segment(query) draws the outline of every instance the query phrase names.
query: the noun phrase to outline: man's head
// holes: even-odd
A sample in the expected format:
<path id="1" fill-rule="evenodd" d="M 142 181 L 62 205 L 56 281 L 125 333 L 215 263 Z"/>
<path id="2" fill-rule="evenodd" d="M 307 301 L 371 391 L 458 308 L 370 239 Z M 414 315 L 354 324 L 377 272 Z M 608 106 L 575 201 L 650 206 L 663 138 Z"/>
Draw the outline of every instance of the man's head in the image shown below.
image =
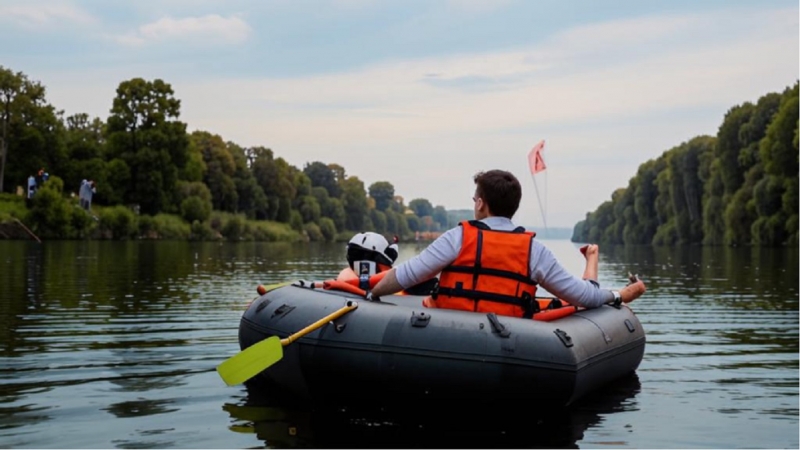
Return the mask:
<path id="1" fill-rule="evenodd" d="M 511 219 L 518 209 L 521 198 L 521 185 L 515 176 L 507 171 L 497 170 L 491 170 L 486 172 L 480 172 L 473 177 L 476 187 L 474 198 L 474 208 L 475 218 L 480 220 L 489 216 L 501 216 Z"/>

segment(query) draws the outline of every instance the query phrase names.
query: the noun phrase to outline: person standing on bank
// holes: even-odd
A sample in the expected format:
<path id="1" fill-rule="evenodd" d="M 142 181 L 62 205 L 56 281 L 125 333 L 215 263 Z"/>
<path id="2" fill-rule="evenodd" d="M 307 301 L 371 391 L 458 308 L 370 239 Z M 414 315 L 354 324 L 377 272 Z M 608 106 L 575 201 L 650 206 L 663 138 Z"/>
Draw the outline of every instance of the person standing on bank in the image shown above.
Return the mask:
<path id="1" fill-rule="evenodd" d="M 37 184 L 36 179 L 33 175 L 28 176 L 27 185 L 27 199 L 30 200 L 32 199 L 35 193 L 37 188 Z"/>
<path id="2" fill-rule="evenodd" d="M 549 249 L 534 238 L 535 234 L 513 224 L 512 219 L 519 206 L 521 198 L 521 185 L 513 174 L 500 170 L 490 170 L 473 176 L 476 187 L 473 199 L 475 220 L 463 222 L 443 234 L 417 256 L 391 269 L 367 296 L 373 300 L 416 285 L 440 274 L 438 291 L 424 302 L 425 306 L 481 312 L 494 312 L 501 315 L 532 317 L 535 300 L 536 286 L 540 285 L 552 294 L 573 305 L 588 308 L 594 308 L 615 300 L 627 303 L 639 298 L 646 290 L 644 283 L 638 279 L 620 290 L 601 289 L 597 280 L 599 246 L 592 244 L 580 249 L 587 261 L 582 280 L 574 276 L 563 268 Z"/>
<path id="3" fill-rule="evenodd" d="M 91 210 L 91 204 L 93 195 L 96 191 L 95 186 L 95 182 L 92 180 L 83 180 L 79 192 L 79 202 L 81 207 L 88 212 L 92 211 Z"/>

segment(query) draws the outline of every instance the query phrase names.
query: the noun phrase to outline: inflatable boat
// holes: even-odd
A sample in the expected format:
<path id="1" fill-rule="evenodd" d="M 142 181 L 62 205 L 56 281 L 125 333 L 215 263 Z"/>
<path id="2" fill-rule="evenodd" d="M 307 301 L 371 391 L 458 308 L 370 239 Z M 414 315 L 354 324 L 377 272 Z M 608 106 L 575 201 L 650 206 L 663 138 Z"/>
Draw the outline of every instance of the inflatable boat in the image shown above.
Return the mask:
<path id="1" fill-rule="evenodd" d="M 593 309 L 579 309 L 553 298 L 537 298 L 544 311 L 563 310 L 555 315 L 540 316 L 536 320 L 465 311 L 427 308 L 423 306 L 424 296 L 412 295 L 383 296 L 379 301 L 368 301 L 354 290 L 350 292 L 322 287 L 321 283 L 299 281 L 268 289 L 259 288 L 260 295 L 251 302 L 240 320 L 239 343 L 242 350 L 274 336 L 283 339 L 283 353 L 276 362 L 246 381 L 248 389 L 262 389 L 284 399 L 312 402 L 338 400 L 357 403 L 386 401 L 421 402 L 432 400 L 528 400 L 540 405 L 566 406 L 589 393 L 636 370 L 643 357 L 645 346 L 645 332 L 633 311 L 625 304 L 604 305 Z M 297 339 L 285 339 L 301 330 L 314 328 Z"/>

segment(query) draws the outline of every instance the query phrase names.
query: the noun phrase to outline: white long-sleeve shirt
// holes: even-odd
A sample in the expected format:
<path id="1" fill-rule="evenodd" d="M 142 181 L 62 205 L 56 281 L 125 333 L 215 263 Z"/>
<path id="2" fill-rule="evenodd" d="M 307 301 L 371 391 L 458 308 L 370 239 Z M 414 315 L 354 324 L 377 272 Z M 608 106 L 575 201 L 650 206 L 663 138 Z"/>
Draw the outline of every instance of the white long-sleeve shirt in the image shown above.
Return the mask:
<path id="1" fill-rule="evenodd" d="M 614 300 L 611 290 L 600 289 L 596 282 L 579 278 L 571 274 L 563 268 L 549 249 L 534 238 L 531 245 L 531 253 L 530 267 L 531 279 L 552 294 L 574 305 L 589 308 L 598 307 L 605 303 Z M 463 231 L 459 226 L 445 232 L 418 255 L 396 267 L 397 282 L 405 289 L 436 276 L 456 259 L 461 248 Z M 510 219 L 503 217 L 489 217 L 481 220 L 493 230 L 508 231 L 517 228 Z"/>

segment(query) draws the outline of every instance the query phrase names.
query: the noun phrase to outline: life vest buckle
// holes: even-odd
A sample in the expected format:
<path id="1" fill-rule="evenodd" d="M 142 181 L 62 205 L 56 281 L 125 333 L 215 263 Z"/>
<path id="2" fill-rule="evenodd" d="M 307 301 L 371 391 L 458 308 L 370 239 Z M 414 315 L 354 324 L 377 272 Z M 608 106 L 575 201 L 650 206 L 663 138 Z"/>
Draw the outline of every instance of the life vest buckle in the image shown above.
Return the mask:
<path id="1" fill-rule="evenodd" d="M 520 302 L 523 309 L 523 318 L 532 318 L 534 314 L 540 312 L 541 310 L 537 301 L 527 292 L 523 292 L 523 293 L 520 299 Z"/>

